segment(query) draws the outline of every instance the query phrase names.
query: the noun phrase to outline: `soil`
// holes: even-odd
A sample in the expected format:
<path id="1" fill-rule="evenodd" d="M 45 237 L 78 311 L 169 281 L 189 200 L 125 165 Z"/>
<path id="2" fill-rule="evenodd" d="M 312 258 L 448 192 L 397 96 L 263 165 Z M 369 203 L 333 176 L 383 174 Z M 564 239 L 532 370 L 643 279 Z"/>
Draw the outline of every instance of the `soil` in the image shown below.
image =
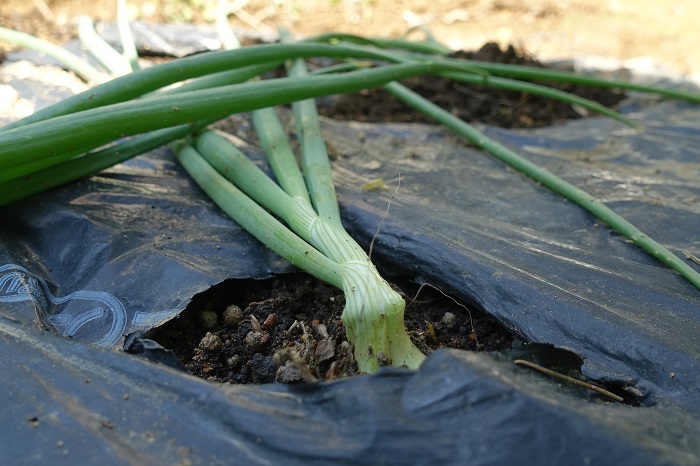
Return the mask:
<path id="1" fill-rule="evenodd" d="M 478 122 L 508 128 L 529 128 L 547 126 L 587 116 L 586 111 L 581 111 L 569 104 L 522 92 L 490 88 L 485 86 L 465 84 L 433 76 L 421 76 L 401 81 L 409 88 L 467 122 Z M 342 95 L 330 106 L 319 110 L 321 114 L 328 117 L 369 122 L 388 121 L 418 123 L 435 123 L 432 119 L 414 110 L 386 91 L 378 88 L 357 93 Z M 503 49 L 497 43 L 487 43 L 476 51 L 463 51 L 452 54 L 452 57 L 499 63 L 545 67 L 538 59 L 511 45 Z M 593 100 L 608 107 L 613 107 L 625 98 L 625 93 L 617 90 L 596 88 L 565 83 L 547 82 L 547 86 Z"/>
<path id="2" fill-rule="evenodd" d="M 166 348 L 171 348 L 191 373 L 212 381 L 235 383 L 299 382 L 306 367 L 315 378 L 328 380 L 357 374 L 357 367 L 340 318 L 344 305 L 344 293 L 305 274 L 291 274 L 263 281 L 249 281 L 226 282 L 196 297 L 180 317 L 165 324 L 149 336 Z M 512 336 L 487 315 L 463 306 L 429 287 L 423 287 L 414 302 L 413 298 L 418 290 L 415 285 L 402 284 L 407 294 L 406 325 L 415 344 L 426 353 L 445 347 L 482 351 L 500 351 L 511 347 Z M 275 362 L 275 354 L 293 348 L 304 362 L 279 366 Z"/>

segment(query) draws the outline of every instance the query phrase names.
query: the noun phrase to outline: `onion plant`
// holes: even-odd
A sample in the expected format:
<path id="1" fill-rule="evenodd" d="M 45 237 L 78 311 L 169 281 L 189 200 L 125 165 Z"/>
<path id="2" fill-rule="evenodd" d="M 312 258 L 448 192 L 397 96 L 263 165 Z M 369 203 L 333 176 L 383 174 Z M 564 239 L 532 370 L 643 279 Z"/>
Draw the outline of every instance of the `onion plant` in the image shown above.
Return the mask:
<path id="1" fill-rule="evenodd" d="M 700 275 L 661 245 L 652 240 L 594 198 L 484 136 L 473 127 L 395 82 L 407 77 L 430 73 L 451 79 L 541 94 L 575 104 L 635 127 L 635 122 L 593 102 L 521 80 L 549 80 L 644 91 L 700 103 L 700 94 L 607 80 L 560 71 L 479 62 L 446 57 L 448 50 L 433 41 L 419 42 L 373 39 L 337 34 L 320 36 L 292 44 L 268 44 L 196 55 L 143 69 L 117 77 L 0 129 L 0 206 L 87 175 L 164 144 L 170 144 L 182 166 L 219 207 L 255 237 L 296 266 L 344 291 L 347 303 L 342 318 L 361 371 L 372 372 L 385 363 L 416 368 L 424 357 L 410 340 L 403 321 L 405 302 L 378 273 L 365 251 L 343 230 L 327 155 L 313 98 L 381 86 L 503 161 L 582 206 L 678 272 L 700 289 Z M 263 172 L 221 134 L 206 129 L 208 125 L 231 114 L 252 111 L 253 123 L 276 181 Z M 300 169 L 273 106 L 292 103 L 301 160 Z M 315 57 L 333 58 L 343 63 L 308 74 L 302 59 Z M 261 74 L 287 62 L 289 77 L 259 80 Z M 19 40 L 17 36 L 0 29 L 0 39 Z M 120 74 L 125 68 L 116 66 L 113 74 Z M 127 60 L 134 70 L 133 57 Z M 83 34 L 91 32 L 83 25 Z"/>

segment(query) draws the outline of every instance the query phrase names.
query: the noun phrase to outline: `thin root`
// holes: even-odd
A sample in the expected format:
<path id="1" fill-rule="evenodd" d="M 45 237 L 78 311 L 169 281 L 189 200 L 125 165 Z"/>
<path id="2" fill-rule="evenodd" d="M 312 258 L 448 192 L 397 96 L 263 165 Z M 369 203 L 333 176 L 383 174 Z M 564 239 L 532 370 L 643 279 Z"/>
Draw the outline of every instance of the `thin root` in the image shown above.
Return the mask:
<path id="1" fill-rule="evenodd" d="M 561 380 L 589 389 L 614 400 L 621 403 L 624 401 L 623 398 L 603 388 L 581 380 L 568 376 L 544 367 L 532 362 L 520 359 L 517 359 L 513 362 L 518 365 L 529 367 L 542 373 Z"/>
<path id="2" fill-rule="evenodd" d="M 454 298 L 445 293 L 441 290 L 428 282 L 424 282 L 426 283 L 421 284 L 415 295 L 411 301 L 407 304 L 407 308 L 411 306 L 414 303 L 424 287 L 427 286 L 435 290 L 441 294 L 445 297 L 451 300 L 458 306 L 464 309 L 467 313 L 469 317 L 470 325 L 472 332 L 475 337 L 475 342 L 478 347 L 478 338 L 477 333 L 475 329 L 471 312 L 468 307 L 460 303 Z"/>
<path id="3" fill-rule="evenodd" d="M 700 260 L 699 258 L 688 251 L 686 250 L 682 250 L 682 252 L 686 257 L 686 259 L 691 261 L 699 265 L 700 265 Z"/>

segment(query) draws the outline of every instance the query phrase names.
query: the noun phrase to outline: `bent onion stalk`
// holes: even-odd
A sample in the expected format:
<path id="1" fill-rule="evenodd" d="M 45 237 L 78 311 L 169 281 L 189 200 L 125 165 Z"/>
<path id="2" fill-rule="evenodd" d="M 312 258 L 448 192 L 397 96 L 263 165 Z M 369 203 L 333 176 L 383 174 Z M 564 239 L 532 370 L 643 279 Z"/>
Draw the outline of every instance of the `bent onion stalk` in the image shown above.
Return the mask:
<path id="1" fill-rule="evenodd" d="M 253 111 L 253 122 L 278 185 L 227 140 L 211 131 L 204 131 L 192 139 L 192 145 L 181 141 L 172 146 L 179 161 L 201 188 L 230 216 L 260 241 L 301 269 L 343 290 L 345 297 L 345 306 L 341 316 L 349 342 L 353 345 L 355 359 L 361 372 L 373 372 L 386 363 L 416 369 L 426 356 L 411 341 L 404 323 L 405 300 L 381 276 L 365 251 L 346 231 L 342 224 L 332 176 L 330 162 L 321 132 L 314 99 L 293 102 L 302 166 L 300 170 L 274 109 L 270 108 Z M 302 60 L 296 60 L 288 66 L 289 76 L 303 79 L 308 74 Z M 285 222 L 286 226 L 271 216 L 268 211 Z"/>

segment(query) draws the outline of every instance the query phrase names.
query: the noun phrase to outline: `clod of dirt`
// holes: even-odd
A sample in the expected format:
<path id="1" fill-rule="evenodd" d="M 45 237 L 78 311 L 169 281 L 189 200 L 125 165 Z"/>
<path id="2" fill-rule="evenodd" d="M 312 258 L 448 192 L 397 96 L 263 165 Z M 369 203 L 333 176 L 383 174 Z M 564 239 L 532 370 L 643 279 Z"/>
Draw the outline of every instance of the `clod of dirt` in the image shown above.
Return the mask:
<path id="1" fill-rule="evenodd" d="M 270 337 L 268 333 L 255 331 L 249 331 L 246 335 L 244 342 L 249 349 L 253 351 L 257 351 L 261 350 L 269 343 Z"/>
<path id="2" fill-rule="evenodd" d="M 293 361 L 289 360 L 283 366 L 279 367 L 277 371 L 275 380 L 280 383 L 284 383 L 288 384 L 292 383 L 301 382 L 303 379 L 301 372 L 297 366 L 295 365 Z"/>
<path id="3" fill-rule="evenodd" d="M 448 329 L 452 329 L 456 324 L 456 317 L 453 313 L 449 312 L 446 312 L 443 316 L 441 320 L 442 324 Z"/>
<path id="4" fill-rule="evenodd" d="M 244 319 L 244 315 L 242 309 L 235 305 L 230 305 L 224 310 L 223 315 L 223 319 L 226 326 L 234 328 L 238 326 Z"/>
<path id="5" fill-rule="evenodd" d="M 223 343 L 220 338 L 220 337 L 211 333 L 207 332 L 200 342 L 198 348 L 202 350 L 211 352 L 220 351 L 223 347 Z"/>

